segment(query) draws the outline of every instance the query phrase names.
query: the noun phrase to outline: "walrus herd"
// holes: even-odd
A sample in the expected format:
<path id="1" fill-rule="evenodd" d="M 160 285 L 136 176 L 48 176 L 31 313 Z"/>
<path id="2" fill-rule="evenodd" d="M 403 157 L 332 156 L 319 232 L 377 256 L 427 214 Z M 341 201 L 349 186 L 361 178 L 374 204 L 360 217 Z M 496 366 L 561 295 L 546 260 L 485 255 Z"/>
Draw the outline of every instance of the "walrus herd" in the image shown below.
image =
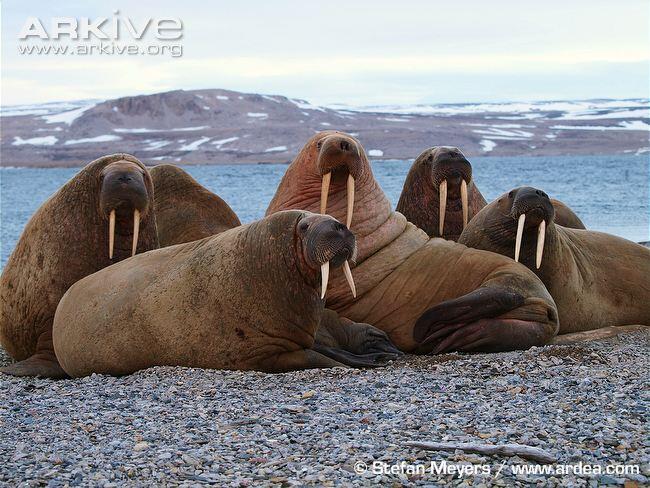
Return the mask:
<path id="1" fill-rule="evenodd" d="M 78 377 L 94 373 L 122 375 L 157 365 L 281 372 L 307 368 L 380 366 L 404 353 L 489 352 L 522 349 L 549 343 L 610 336 L 634 326 L 650 326 L 650 249 L 624 239 L 587 229 L 574 211 L 537 188 L 516 188 L 488 204 L 473 179 L 471 164 L 458 148 L 441 146 L 425 150 L 412 164 L 395 212 L 374 176 L 364 149 L 357 139 L 340 131 L 324 131 L 313 136 L 288 167 L 263 219 L 243 226 L 228 204 L 177 166 L 162 165 L 149 169 L 130 154 L 113 154 L 91 162 L 39 208 L 26 226 L 0 277 L 0 344 L 17 361 L 0 370 L 9 375 L 57 378 Z"/>

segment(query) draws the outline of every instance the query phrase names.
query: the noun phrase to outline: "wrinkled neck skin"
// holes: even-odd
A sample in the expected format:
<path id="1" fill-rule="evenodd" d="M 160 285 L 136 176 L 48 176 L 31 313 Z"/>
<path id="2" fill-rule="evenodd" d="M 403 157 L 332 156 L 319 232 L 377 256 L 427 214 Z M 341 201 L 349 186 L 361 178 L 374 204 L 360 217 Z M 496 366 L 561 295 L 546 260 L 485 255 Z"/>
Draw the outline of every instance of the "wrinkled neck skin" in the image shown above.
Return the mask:
<path id="1" fill-rule="evenodd" d="M 362 262 L 368 257 L 394 239 L 404 230 L 405 224 L 395 217 L 389 201 L 376 181 L 368 163 L 364 173 L 354 182 L 356 186 L 353 217 L 350 229 L 357 239 L 357 264 Z M 316 151 L 309 147 L 305 147 L 287 170 L 267 210 L 266 216 L 282 210 L 295 209 L 306 210 L 316 213 L 320 212 L 321 183 L 323 178 L 316 169 Z M 346 175 L 342 177 L 334 172 L 330 185 L 327 207 L 327 214 L 344 223 L 346 219 L 347 201 Z"/>
<path id="2" fill-rule="evenodd" d="M 440 209 L 440 199 L 439 188 L 435 186 L 430 174 L 430 167 L 421 165 L 416 168 L 412 168 L 407 177 L 396 210 L 404 215 L 407 220 L 426 232 L 429 237 L 442 237 L 448 240 L 457 241 L 463 230 L 462 202 L 459 194 L 454 197 L 448 194 L 447 199 L 443 235 L 439 235 Z M 468 188 L 468 221 L 486 205 L 486 201 L 471 179 Z"/>
<path id="3" fill-rule="evenodd" d="M 265 317 L 265 322 L 249 326 L 258 326 L 261 332 L 273 338 L 282 338 L 295 344 L 286 346 L 287 349 L 298 349 L 312 346 L 324 306 L 324 301 L 320 299 L 320 269 L 314 269 L 307 264 L 302 249 L 302 243 L 297 235 L 296 226 L 304 214 L 300 212 L 285 212 L 276 218 L 260 220 L 246 226 L 236 228 L 215 237 L 219 239 L 233 233 L 237 235 L 236 250 L 246 250 L 238 255 L 242 263 L 239 281 L 244 281 L 244 293 L 249 293 L 255 297 L 254 303 L 259 312 L 252 317 Z M 247 307 L 253 301 L 247 300 Z M 268 347 L 274 347 L 278 344 L 272 344 Z"/>

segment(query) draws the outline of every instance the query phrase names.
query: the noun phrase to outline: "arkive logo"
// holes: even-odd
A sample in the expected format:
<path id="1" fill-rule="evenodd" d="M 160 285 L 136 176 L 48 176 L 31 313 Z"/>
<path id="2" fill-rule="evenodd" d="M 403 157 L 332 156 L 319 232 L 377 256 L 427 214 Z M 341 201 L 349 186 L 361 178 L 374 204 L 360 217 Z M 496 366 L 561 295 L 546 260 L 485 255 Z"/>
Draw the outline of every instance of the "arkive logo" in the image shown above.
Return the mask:
<path id="1" fill-rule="evenodd" d="M 52 17 L 49 23 L 44 23 L 37 17 L 28 17 L 25 22 L 18 36 L 19 40 L 57 40 L 61 39 L 72 40 L 83 40 L 116 41 L 120 40 L 131 41 L 139 41 L 147 38 L 160 41 L 171 41 L 181 39 L 183 35 L 183 24 L 179 18 L 173 17 L 148 18 L 140 20 L 135 20 L 128 17 L 121 17 L 119 11 L 114 11 L 112 17 L 100 17 L 92 19 L 87 17 Z"/>

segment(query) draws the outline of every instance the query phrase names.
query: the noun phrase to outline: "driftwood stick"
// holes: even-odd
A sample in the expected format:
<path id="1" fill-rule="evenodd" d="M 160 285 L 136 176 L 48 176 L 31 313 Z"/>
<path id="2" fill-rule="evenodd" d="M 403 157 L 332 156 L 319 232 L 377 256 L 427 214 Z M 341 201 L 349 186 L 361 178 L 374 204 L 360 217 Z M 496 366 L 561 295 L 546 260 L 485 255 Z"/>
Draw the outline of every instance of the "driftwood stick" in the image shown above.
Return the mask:
<path id="1" fill-rule="evenodd" d="M 517 456 L 535 461 L 544 464 L 552 464 L 557 461 L 556 457 L 546 451 L 535 447 L 519 444 L 507 444 L 499 445 L 472 443 L 447 443 L 425 442 L 409 441 L 405 443 L 406 446 L 419 448 L 424 450 L 447 451 L 463 450 L 463 451 L 481 454 L 507 456 Z"/>

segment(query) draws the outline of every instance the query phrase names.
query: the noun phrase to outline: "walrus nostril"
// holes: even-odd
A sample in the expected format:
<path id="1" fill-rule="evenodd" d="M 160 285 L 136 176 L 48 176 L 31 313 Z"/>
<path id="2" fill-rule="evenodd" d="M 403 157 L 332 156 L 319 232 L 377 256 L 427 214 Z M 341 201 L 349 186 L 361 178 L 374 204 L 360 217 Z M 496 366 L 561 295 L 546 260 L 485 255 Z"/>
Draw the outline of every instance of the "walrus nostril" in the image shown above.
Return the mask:
<path id="1" fill-rule="evenodd" d="M 334 225 L 335 230 L 340 231 L 347 230 L 347 227 L 343 224 L 339 222 L 335 222 Z"/>
<path id="2" fill-rule="evenodd" d="M 341 150 L 345 151 L 349 151 L 350 149 L 350 145 L 348 141 L 341 141 L 340 146 Z"/>
<path id="3" fill-rule="evenodd" d="M 121 175 L 118 177 L 118 181 L 126 183 L 132 181 L 132 177 L 128 175 L 124 174 L 125 175 Z"/>

